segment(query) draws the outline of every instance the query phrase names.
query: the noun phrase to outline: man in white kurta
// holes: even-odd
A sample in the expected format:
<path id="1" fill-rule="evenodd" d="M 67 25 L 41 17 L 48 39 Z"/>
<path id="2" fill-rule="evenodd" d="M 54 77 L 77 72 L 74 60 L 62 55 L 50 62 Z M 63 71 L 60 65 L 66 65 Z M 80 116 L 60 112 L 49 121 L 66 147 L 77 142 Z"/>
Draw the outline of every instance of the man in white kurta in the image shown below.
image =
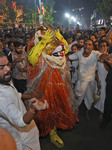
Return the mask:
<path id="1" fill-rule="evenodd" d="M 92 104 L 94 100 L 93 99 L 94 85 L 95 75 L 96 67 L 100 54 L 98 51 L 94 51 L 93 48 L 93 42 L 91 40 L 87 40 L 84 45 L 84 49 L 82 49 L 79 51 L 75 53 L 74 54 L 69 56 L 69 60 L 73 60 L 78 59 L 79 61 L 78 75 L 78 79 L 76 83 L 75 90 L 76 97 L 77 103 L 77 104 L 79 107 L 82 102 L 84 98 L 84 102 L 88 110 L 90 109 Z"/>
<path id="2" fill-rule="evenodd" d="M 31 103 L 30 107 L 27 112 L 26 110 L 23 103 L 21 99 L 21 94 L 17 92 L 17 91 L 11 82 L 10 84 L 9 82 L 11 79 L 10 69 L 8 60 L 7 59 L 7 58 L 3 52 L 0 52 L 0 127 L 2 127 L 6 129 L 11 133 L 15 140 L 17 145 L 17 149 L 20 150 L 40 150 L 39 137 L 39 133 L 37 128 L 33 120 L 32 120 L 34 117 L 36 113 L 36 110 L 41 110 L 48 108 L 48 106 L 44 103 L 39 104 L 40 102 L 35 98 L 31 99 Z M 43 108 L 43 104 L 45 104 L 44 106 Z"/>
<path id="3" fill-rule="evenodd" d="M 104 63 L 98 62 L 97 71 L 98 69 L 98 75 L 99 81 L 101 85 L 100 94 L 100 98 L 98 102 L 96 103 L 95 108 L 99 110 L 101 113 L 102 114 L 104 111 L 104 104 L 106 96 L 106 78 L 108 73 L 107 68 Z M 107 54 L 109 46 L 107 41 L 103 40 L 102 39 L 99 43 L 98 47 L 100 52 L 103 54 Z M 100 116 L 101 120 L 102 118 L 100 114 Z"/>
<path id="4" fill-rule="evenodd" d="M 29 125 L 25 124 L 23 120 L 23 116 L 26 112 L 25 106 L 24 105 L 21 100 L 21 94 L 17 92 L 17 91 L 14 87 L 9 85 L 10 86 L 4 85 L 0 85 L 0 126 L 6 129 L 11 133 L 15 140 L 17 145 L 17 149 L 19 150 L 23 150 L 23 147 L 27 146 L 32 148 L 32 150 L 40 150 L 39 137 L 39 133 L 37 128 L 33 120 Z"/>
<path id="5" fill-rule="evenodd" d="M 98 63 L 98 68 L 97 66 L 98 71 L 99 81 L 101 85 L 100 93 L 100 97 L 99 101 L 95 104 L 95 108 L 98 109 L 102 114 L 104 111 L 104 105 L 106 94 L 106 77 L 108 72 L 105 68 L 103 63 L 99 62 Z"/>

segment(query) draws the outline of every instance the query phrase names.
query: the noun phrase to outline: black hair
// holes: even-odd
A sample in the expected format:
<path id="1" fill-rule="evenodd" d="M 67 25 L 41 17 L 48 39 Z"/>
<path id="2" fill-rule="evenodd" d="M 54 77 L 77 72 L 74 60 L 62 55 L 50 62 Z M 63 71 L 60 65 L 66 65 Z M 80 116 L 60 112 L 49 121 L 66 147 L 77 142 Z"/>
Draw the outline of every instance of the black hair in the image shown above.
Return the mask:
<path id="1" fill-rule="evenodd" d="M 98 43 L 98 44 L 100 43 L 96 40 L 97 41 L 93 42 L 94 50 L 98 50 L 98 47 L 96 46 L 99 46 L 94 43 Z"/>
<path id="2" fill-rule="evenodd" d="M 91 41 L 93 44 L 93 40 L 89 38 L 87 39 L 86 39 L 84 43 L 86 43 L 86 41 Z"/>
<path id="3" fill-rule="evenodd" d="M 101 41 L 104 36 L 106 39 L 106 35 L 104 35 L 100 37 L 100 39 Z"/>
<path id="4" fill-rule="evenodd" d="M 109 46 L 109 43 L 105 40 L 100 40 L 98 44 L 99 45 L 102 43 L 106 43 L 107 46 Z"/>
<path id="5" fill-rule="evenodd" d="M 6 35 L 5 33 L 5 38 L 11 38 L 12 37 L 11 34 L 7 33 Z"/>
<path id="6" fill-rule="evenodd" d="M 94 38 L 97 39 L 95 34 L 91 34 L 90 37 L 92 36 L 96 37 Z"/>
<path id="7" fill-rule="evenodd" d="M 28 37 L 25 37 L 25 41 L 27 39 L 31 39 L 30 36 L 26 36 Z"/>
<path id="8" fill-rule="evenodd" d="M 102 30 L 106 31 L 106 28 L 105 27 L 101 27 L 100 30 Z"/>
<path id="9" fill-rule="evenodd" d="M 81 33 L 82 36 L 82 33 L 79 29 L 79 32 L 78 30 L 76 34 L 79 33 Z"/>
<path id="10" fill-rule="evenodd" d="M 78 38 L 78 42 L 80 40 L 84 40 L 84 38 L 85 37 L 81 36 Z"/>
<path id="11" fill-rule="evenodd" d="M 23 45 L 23 43 L 19 41 L 15 41 L 14 44 L 15 47 L 19 47 L 19 46 Z"/>
<path id="12" fill-rule="evenodd" d="M 73 35 L 71 33 L 67 33 L 69 34 L 65 35 L 65 37 L 64 37 L 66 40 L 70 38 L 73 38 Z"/>
<path id="13" fill-rule="evenodd" d="M 11 43 L 15 43 L 12 41 L 8 41 L 8 47 L 10 47 Z"/>
<path id="14" fill-rule="evenodd" d="M 0 36 L 0 41 L 3 42 L 3 40 Z"/>
<path id="15" fill-rule="evenodd" d="M 74 46 L 78 49 L 79 47 L 80 46 L 76 43 L 71 46 L 71 51 Z"/>

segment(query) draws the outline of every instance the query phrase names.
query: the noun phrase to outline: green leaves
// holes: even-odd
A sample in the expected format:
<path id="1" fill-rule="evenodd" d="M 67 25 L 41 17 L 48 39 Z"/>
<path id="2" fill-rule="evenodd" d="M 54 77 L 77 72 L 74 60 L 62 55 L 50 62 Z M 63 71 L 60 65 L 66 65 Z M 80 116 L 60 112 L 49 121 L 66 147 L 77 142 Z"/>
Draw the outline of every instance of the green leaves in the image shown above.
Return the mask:
<path id="1" fill-rule="evenodd" d="M 37 8 L 37 6 L 35 6 L 34 1 L 29 0 L 25 1 L 27 0 L 16 0 L 16 4 L 17 6 L 21 6 L 22 4 L 23 8 L 23 16 L 22 14 L 23 21 L 21 22 L 27 23 L 31 23 L 29 24 L 35 23 L 35 21 L 34 21 L 36 17 L 36 22 L 37 24 L 39 21 L 39 16 Z M 12 1 L 15 1 L 13 0 L 6 0 L 5 6 L 0 6 L 0 14 L 4 15 L 6 19 L 6 20 L 4 21 L 9 22 L 9 20 L 13 22 L 16 20 L 17 13 L 16 13 L 12 7 Z M 55 2 L 54 0 L 43 0 L 43 2 L 45 10 L 45 16 L 43 16 L 44 20 L 44 23 L 47 24 L 52 24 L 54 23 L 52 15 L 54 11 L 53 9 Z M 37 3 L 38 6 L 38 1 L 36 1 Z"/>
<path id="2" fill-rule="evenodd" d="M 45 16 L 43 17 L 44 19 L 45 24 L 53 24 L 54 23 L 52 15 L 54 11 L 53 9 L 55 2 L 54 0 L 46 0 L 48 1 L 44 0 Z"/>
<path id="3" fill-rule="evenodd" d="M 112 0 L 102 0 L 102 2 L 98 2 L 97 5 L 97 9 L 96 10 L 106 21 L 110 22 L 110 17 L 112 14 Z"/>

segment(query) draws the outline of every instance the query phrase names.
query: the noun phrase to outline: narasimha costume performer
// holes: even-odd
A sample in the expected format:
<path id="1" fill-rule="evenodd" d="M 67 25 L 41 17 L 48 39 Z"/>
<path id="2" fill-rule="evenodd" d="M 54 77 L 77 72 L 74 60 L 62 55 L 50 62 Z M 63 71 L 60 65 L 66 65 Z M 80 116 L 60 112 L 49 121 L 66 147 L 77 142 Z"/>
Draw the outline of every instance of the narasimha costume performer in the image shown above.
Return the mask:
<path id="1" fill-rule="evenodd" d="M 57 146 L 58 148 L 62 148 L 64 144 L 62 140 L 59 137 L 56 132 L 56 128 L 63 129 L 61 130 L 71 129 L 75 126 L 77 121 L 78 121 L 77 113 L 77 109 L 73 92 L 72 90 L 71 81 L 69 69 L 68 69 L 66 60 L 65 55 L 68 51 L 68 44 L 58 30 L 54 32 L 50 30 L 47 30 L 41 41 L 38 42 L 28 53 L 28 59 L 30 64 L 29 67 L 29 71 L 28 88 L 27 92 L 30 93 L 36 90 L 40 92 L 44 92 L 44 96 L 39 100 L 43 102 L 45 98 L 49 104 L 49 108 L 46 110 L 37 112 L 37 117 L 36 115 L 35 121 L 40 131 L 40 136 L 45 136 L 49 134 L 51 142 Z"/>

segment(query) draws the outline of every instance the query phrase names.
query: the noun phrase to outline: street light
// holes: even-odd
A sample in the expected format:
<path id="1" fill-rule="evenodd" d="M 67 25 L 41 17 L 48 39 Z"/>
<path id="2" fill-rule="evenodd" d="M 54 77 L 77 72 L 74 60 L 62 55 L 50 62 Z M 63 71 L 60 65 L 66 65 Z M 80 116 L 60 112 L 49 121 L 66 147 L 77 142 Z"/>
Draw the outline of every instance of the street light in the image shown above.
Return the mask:
<path id="1" fill-rule="evenodd" d="M 66 13 L 65 14 L 65 15 L 68 19 L 70 16 L 70 14 Z"/>
<path id="2" fill-rule="evenodd" d="M 70 16 L 70 14 L 69 13 L 65 13 L 65 17 L 69 18 L 68 19 L 68 26 L 70 30 L 70 25 L 72 21 L 76 22 L 77 20 L 74 16 Z M 78 21 L 79 25 L 82 25 L 79 23 Z"/>
<path id="3" fill-rule="evenodd" d="M 82 24 L 79 22 L 76 23 L 81 26 Z"/>
<path id="4" fill-rule="evenodd" d="M 42 25 L 43 23 L 43 19 L 42 10 L 42 6 L 43 2 L 42 4 L 41 0 L 39 0 L 40 13 L 39 18 L 39 24 Z"/>
<path id="5" fill-rule="evenodd" d="M 72 15 L 71 17 L 72 21 L 74 18 Z"/>
<path id="6" fill-rule="evenodd" d="M 73 11 L 80 11 L 84 9 L 84 7 L 80 7 L 82 8 L 77 8 L 71 10 Z"/>
<path id="7" fill-rule="evenodd" d="M 39 0 L 39 4 L 40 12 L 40 16 L 42 14 L 41 7 L 42 5 L 41 0 Z"/>
<path id="8" fill-rule="evenodd" d="M 76 18 L 72 16 L 71 19 L 75 22 L 76 22 Z"/>
<path id="9" fill-rule="evenodd" d="M 70 15 L 71 14 L 65 13 L 65 17 L 69 18 L 68 19 L 68 28 L 70 29 L 71 20 Z"/>

